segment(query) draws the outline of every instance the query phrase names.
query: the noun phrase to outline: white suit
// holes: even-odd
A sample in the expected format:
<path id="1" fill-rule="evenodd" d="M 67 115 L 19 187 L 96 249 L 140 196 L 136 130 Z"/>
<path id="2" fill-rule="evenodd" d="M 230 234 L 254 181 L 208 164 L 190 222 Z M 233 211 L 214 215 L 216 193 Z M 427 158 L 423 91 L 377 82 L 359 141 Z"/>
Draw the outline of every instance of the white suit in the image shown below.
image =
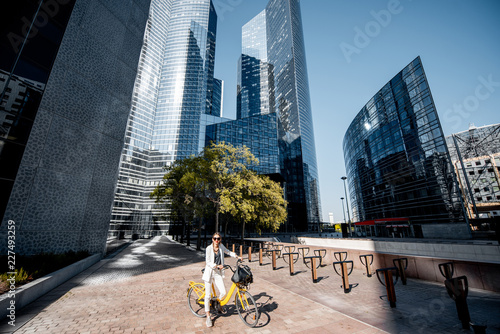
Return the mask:
<path id="1" fill-rule="evenodd" d="M 204 272 L 202 278 L 205 283 L 205 310 L 207 313 L 210 309 L 210 300 L 212 285 L 212 278 L 219 291 L 219 299 L 221 300 L 225 297 L 226 292 L 223 280 L 224 274 L 224 270 L 216 269 L 214 249 L 213 248 L 213 243 L 206 248 L 206 264 Z M 237 257 L 236 253 L 230 251 L 224 246 L 221 243 L 219 246 L 219 254 L 221 258 L 221 264 L 224 265 L 224 254 L 228 254 L 232 257 Z"/>

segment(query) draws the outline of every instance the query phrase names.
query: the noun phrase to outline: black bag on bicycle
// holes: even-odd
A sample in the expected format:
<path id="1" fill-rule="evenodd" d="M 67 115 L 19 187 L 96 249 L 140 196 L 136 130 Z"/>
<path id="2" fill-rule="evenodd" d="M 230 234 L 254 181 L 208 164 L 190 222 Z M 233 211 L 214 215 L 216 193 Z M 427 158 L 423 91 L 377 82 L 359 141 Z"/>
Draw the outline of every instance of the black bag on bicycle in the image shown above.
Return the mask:
<path id="1" fill-rule="evenodd" d="M 233 283 L 249 284 L 253 282 L 253 275 L 249 266 L 245 265 L 240 265 L 242 266 L 238 266 L 231 279 Z"/>

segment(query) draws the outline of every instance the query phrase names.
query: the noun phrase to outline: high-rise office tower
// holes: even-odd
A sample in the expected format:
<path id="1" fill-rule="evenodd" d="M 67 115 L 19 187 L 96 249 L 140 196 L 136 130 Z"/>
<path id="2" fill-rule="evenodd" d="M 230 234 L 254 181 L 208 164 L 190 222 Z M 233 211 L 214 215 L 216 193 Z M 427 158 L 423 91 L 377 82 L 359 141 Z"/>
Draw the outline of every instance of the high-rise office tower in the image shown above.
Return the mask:
<path id="1" fill-rule="evenodd" d="M 385 236 L 398 235 L 447 238 L 451 236 L 468 235 L 459 194 L 449 157 L 449 153 L 438 116 L 420 58 L 418 57 L 407 66 L 379 90 L 358 113 L 346 132 L 343 143 L 345 162 L 352 206 L 353 220 L 359 222 L 371 221 L 371 227 L 365 232 L 369 235 Z M 411 223 L 387 227 L 387 222 L 395 218 Z M 381 224 L 377 227 L 376 220 L 380 220 Z"/>
<path id="2" fill-rule="evenodd" d="M 204 128 L 207 116 L 219 116 L 222 84 L 213 80 L 217 15 L 211 0 L 152 0 L 152 7 L 136 83 L 132 105 L 121 162 L 109 235 L 131 234 L 146 235 L 167 229 L 166 223 L 158 220 L 159 215 L 155 215 L 155 202 L 148 196 L 165 173 L 163 167 L 178 159 L 185 158 L 198 153 L 204 146 Z"/>
<path id="3" fill-rule="evenodd" d="M 285 198 L 288 202 L 288 221 L 285 225 L 285 231 L 313 231 L 318 229 L 320 219 L 320 207 L 318 178 L 312 118 L 300 7 L 298 0 L 271 0 L 263 11 L 242 27 L 242 54 L 238 63 L 237 120 L 225 123 L 212 125 L 207 128 L 208 140 L 229 142 L 235 145 L 246 145 L 262 163 L 253 169 L 263 174 L 273 174 L 273 179 L 280 181 L 284 187 Z"/>
<path id="4" fill-rule="evenodd" d="M 237 118 L 239 119 L 251 116 L 266 114 L 274 111 L 274 97 L 270 95 L 272 93 L 273 77 L 272 67 L 267 61 L 267 41 L 266 10 L 264 10 L 242 27 L 242 53 L 238 61 L 237 92 Z"/>
<path id="5" fill-rule="evenodd" d="M 299 0 L 270 0 L 266 8 L 267 46 L 267 60 L 273 69 L 273 84 L 271 88 L 270 96 L 274 97 L 275 110 L 278 116 L 278 135 L 281 173 L 285 181 L 285 196 L 289 204 L 288 215 L 295 228 L 299 230 L 317 230 L 320 220 L 320 208 L 318 176 L 315 145 L 306 60 L 300 5 Z"/>
<path id="6" fill-rule="evenodd" d="M 19 254 L 84 250 L 94 253 L 104 252 L 120 155 L 123 145 L 123 140 L 149 7 L 148 1 L 97 0 L 93 1 L 20 0 L 12 2 L 2 10 L 0 26 L 0 214 L 3 218 L 0 227 L 0 238 L 7 241 L 7 226 L 15 226 L 16 236 L 15 252 Z M 6 255 L 7 242 L 1 242 L 0 249 Z"/>

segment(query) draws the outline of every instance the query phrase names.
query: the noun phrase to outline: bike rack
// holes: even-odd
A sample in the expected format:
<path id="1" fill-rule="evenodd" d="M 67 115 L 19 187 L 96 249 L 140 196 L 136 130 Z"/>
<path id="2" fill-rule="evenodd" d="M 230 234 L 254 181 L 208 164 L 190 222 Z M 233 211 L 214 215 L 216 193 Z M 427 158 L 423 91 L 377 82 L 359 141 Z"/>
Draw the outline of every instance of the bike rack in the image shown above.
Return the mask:
<path id="1" fill-rule="evenodd" d="M 452 262 L 445 262 L 447 263 L 442 263 L 438 265 L 441 275 L 447 279 L 451 279 L 453 277 L 454 271 L 454 263 Z"/>
<path id="2" fill-rule="evenodd" d="M 293 253 L 295 250 L 295 246 L 284 246 L 284 249 L 288 255 L 288 253 Z M 285 255 L 284 253 L 283 255 Z"/>
<path id="3" fill-rule="evenodd" d="M 252 245 L 248 247 L 248 261 L 251 262 L 252 260 L 252 250 L 253 244 L 250 244 Z"/>
<path id="4" fill-rule="evenodd" d="M 364 265 L 366 269 L 366 273 L 367 277 L 372 277 L 371 267 L 370 267 L 373 263 L 373 255 L 371 254 L 367 254 L 365 255 L 361 255 L 359 256 L 360 262 Z M 364 261 L 363 263 L 363 259 L 364 257 Z"/>
<path id="5" fill-rule="evenodd" d="M 319 256 L 311 256 L 309 257 L 305 257 L 304 260 L 304 262 L 306 258 L 309 259 L 311 259 L 312 264 L 311 265 L 311 270 L 313 283 L 317 283 L 317 274 L 316 259 L 318 259 L 319 258 L 321 262 L 321 257 Z"/>
<path id="6" fill-rule="evenodd" d="M 342 281 L 344 290 L 344 293 L 349 293 L 351 290 L 348 277 L 352 272 L 354 266 L 353 265 L 353 261 L 339 261 L 337 262 L 333 262 L 333 266 L 334 270 L 337 274 L 338 275 L 342 277 Z M 341 274 L 338 272 L 335 265 L 340 265 L 341 270 Z M 349 270 L 346 268 L 349 263 L 351 266 Z"/>
<path id="7" fill-rule="evenodd" d="M 294 275 L 294 263 L 297 262 L 298 259 L 300 255 L 299 254 L 299 253 L 294 252 L 291 252 L 287 253 L 283 253 L 283 259 L 285 259 L 285 256 L 288 256 L 289 262 L 290 277 Z M 295 255 L 297 255 L 296 259 L 295 256 Z"/>
<path id="8" fill-rule="evenodd" d="M 468 294 L 468 281 L 466 276 L 460 276 L 460 277 L 445 279 L 445 286 L 449 295 L 455 302 L 459 320 L 461 321 L 463 329 L 470 329 L 470 316 L 468 308 L 466 299 Z"/>
<path id="9" fill-rule="evenodd" d="M 398 269 L 395 267 L 387 267 L 389 268 L 385 268 L 377 269 L 376 271 L 377 277 L 380 283 L 386 287 L 387 295 L 390 305 L 391 309 L 396 307 L 396 298 L 395 289 L 394 287 L 398 280 Z M 396 272 L 396 279 L 394 282 L 393 278 L 392 271 Z M 384 280 L 381 279 L 380 274 L 383 274 Z"/>
<path id="10" fill-rule="evenodd" d="M 347 260 L 347 252 L 334 252 L 334 256 L 337 261 L 339 262 Z"/>
<path id="11" fill-rule="evenodd" d="M 401 280 L 403 285 L 406 285 L 407 281 L 406 272 L 405 272 L 407 268 L 408 264 L 408 259 L 406 258 L 399 258 L 397 259 L 393 259 L 393 262 L 394 266 L 398 268 L 399 274 L 401 276 Z"/>
<path id="12" fill-rule="evenodd" d="M 300 247 L 298 248 L 299 254 L 301 254 L 303 259 L 308 255 L 309 251 L 309 247 Z"/>
<path id="13" fill-rule="evenodd" d="M 326 255 L 326 249 L 317 249 L 319 250 L 314 250 L 314 254 L 319 257 L 320 257 L 320 265 L 321 267 L 326 266 L 323 264 L 323 260 Z"/>

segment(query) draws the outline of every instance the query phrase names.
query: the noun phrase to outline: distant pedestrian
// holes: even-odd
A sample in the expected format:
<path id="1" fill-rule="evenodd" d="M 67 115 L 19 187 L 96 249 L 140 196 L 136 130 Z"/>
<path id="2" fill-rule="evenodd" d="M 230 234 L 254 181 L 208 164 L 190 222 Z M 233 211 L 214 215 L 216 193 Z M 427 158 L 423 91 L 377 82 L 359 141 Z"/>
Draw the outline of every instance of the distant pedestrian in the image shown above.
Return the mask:
<path id="1" fill-rule="evenodd" d="M 237 256 L 236 253 L 229 251 L 225 246 L 221 244 L 221 237 L 219 233 L 215 232 L 212 237 L 212 244 L 206 248 L 206 266 L 202 278 L 205 284 L 205 298 L 204 300 L 206 316 L 206 323 L 207 327 L 212 327 L 212 320 L 210 316 L 210 302 L 212 283 L 212 279 L 219 292 L 219 299 L 221 300 L 226 296 L 226 291 L 223 280 L 224 276 L 224 254 L 227 254 L 234 258 L 238 258 L 242 261 L 242 258 Z"/>

